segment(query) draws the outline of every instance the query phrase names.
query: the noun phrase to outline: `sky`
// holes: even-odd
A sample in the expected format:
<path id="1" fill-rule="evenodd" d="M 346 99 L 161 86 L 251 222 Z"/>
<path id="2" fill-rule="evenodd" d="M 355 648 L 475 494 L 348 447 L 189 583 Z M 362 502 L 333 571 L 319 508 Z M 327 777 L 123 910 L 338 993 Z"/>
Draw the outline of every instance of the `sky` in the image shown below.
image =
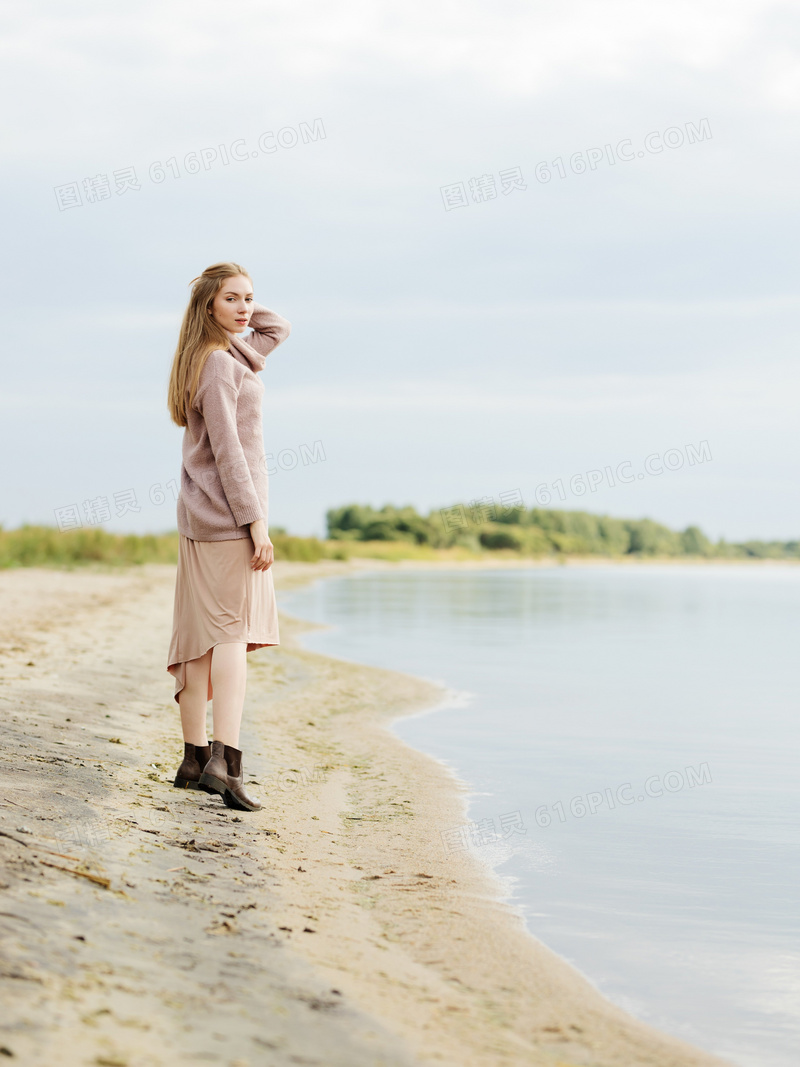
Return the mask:
<path id="1" fill-rule="evenodd" d="M 250 271 L 256 300 L 290 320 L 292 335 L 266 358 L 263 443 L 270 462 L 270 527 L 324 537 L 326 510 L 351 503 L 442 509 L 473 501 L 556 507 L 700 528 L 712 539 L 796 539 L 800 533 L 797 207 L 800 7 L 766 0 L 490 2 L 242 2 L 228 7 L 202 0 L 148 0 L 123 8 L 81 0 L 65 5 L 35 1 L 2 14 L 3 345 L 0 438 L 4 456 L 0 521 L 6 530 L 27 522 L 138 533 L 175 530 L 183 430 L 169 421 L 167 382 L 192 279 L 213 262 L 231 259 Z"/>

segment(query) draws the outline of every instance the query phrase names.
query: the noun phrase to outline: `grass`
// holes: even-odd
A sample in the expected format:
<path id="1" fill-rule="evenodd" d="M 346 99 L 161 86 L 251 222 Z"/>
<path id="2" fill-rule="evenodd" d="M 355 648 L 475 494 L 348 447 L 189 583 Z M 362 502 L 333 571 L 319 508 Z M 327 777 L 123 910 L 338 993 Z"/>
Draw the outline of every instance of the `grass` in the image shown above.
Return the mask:
<path id="1" fill-rule="evenodd" d="M 140 535 L 110 533 L 100 528 L 90 530 L 60 531 L 55 527 L 26 524 L 14 530 L 4 530 L 0 524 L 0 570 L 21 567 L 46 567 L 69 570 L 84 568 L 111 570 L 151 563 L 178 564 L 179 532 Z M 323 559 L 346 560 L 354 558 L 376 559 L 394 562 L 402 560 L 443 561 L 544 558 L 563 563 L 568 558 L 584 558 L 585 554 L 566 550 L 533 555 L 510 549 L 474 549 L 459 545 L 447 548 L 436 548 L 407 541 L 389 541 L 325 540 L 314 537 L 295 537 L 278 528 L 271 533 L 276 560 L 315 562 Z M 697 561 L 700 557 L 687 555 L 677 557 L 646 556 L 646 561 Z M 636 554 L 624 556 L 594 554 L 592 558 L 627 559 L 642 558 Z"/>
<path id="2" fill-rule="evenodd" d="M 103 569 L 117 569 L 149 563 L 178 564 L 179 533 L 138 535 L 110 533 L 100 528 L 89 530 L 61 531 L 54 527 L 26 524 L 14 530 L 0 529 L 0 569 L 23 567 L 47 567 L 70 570 L 80 567 L 99 567 Z M 314 562 L 323 559 L 373 558 L 394 561 L 402 559 L 479 559 L 489 553 L 476 553 L 463 548 L 435 549 L 403 542 L 346 542 L 294 536 L 281 532 L 271 534 L 277 560 Z"/>

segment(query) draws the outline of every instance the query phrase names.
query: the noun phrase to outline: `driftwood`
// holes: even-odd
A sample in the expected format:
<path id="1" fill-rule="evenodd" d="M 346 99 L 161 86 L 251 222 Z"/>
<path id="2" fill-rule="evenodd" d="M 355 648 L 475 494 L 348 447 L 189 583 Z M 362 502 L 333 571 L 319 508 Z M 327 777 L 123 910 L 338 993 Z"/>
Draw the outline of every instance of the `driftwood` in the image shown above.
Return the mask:
<path id="1" fill-rule="evenodd" d="M 85 878 L 96 884 L 100 885 L 104 888 L 110 888 L 111 883 L 110 879 L 74 869 L 56 865 L 44 860 L 38 861 L 46 866 L 61 870 L 74 875 Z"/>
<path id="2" fill-rule="evenodd" d="M 58 857 L 80 862 L 79 858 L 66 854 L 62 854 L 46 848 L 33 842 L 29 842 L 18 838 L 4 831 L 0 830 L 0 836 L 8 838 L 26 847 L 34 847 L 35 850 L 44 852 Z"/>

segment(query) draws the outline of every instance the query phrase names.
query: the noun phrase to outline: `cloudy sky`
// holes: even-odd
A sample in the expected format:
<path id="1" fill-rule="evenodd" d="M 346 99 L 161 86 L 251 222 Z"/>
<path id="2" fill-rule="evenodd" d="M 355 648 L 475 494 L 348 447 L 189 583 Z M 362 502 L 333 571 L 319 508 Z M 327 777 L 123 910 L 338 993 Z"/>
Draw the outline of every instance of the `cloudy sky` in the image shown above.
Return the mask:
<path id="1" fill-rule="evenodd" d="M 284 2 L 145 1 L 123 8 L 80 0 L 19 5 L 3 15 L 4 195 L 2 443 L 5 457 L 0 521 L 9 529 L 25 521 L 141 532 L 174 529 L 182 434 L 166 413 L 166 384 L 191 280 L 212 262 L 231 258 L 250 270 L 257 300 L 290 319 L 293 334 L 266 360 L 263 444 L 271 459 L 270 523 L 300 534 L 323 534 L 325 509 L 347 503 L 413 505 L 423 511 L 481 498 L 510 499 L 703 528 L 711 538 L 795 538 L 800 534 L 797 208 L 800 8 L 767 0 L 524 3 L 519 0 Z"/>

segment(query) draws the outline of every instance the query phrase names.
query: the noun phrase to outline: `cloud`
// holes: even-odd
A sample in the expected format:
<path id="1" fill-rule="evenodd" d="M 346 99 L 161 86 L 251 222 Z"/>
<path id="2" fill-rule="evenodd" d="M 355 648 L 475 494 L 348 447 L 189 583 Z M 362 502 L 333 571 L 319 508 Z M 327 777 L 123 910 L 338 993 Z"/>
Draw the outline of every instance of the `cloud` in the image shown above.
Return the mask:
<path id="1" fill-rule="evenodd" d="M 721 378 L 718 374 L 695 372 L 689 374 L 644 376 L 611 374 L 552 376 L 526 381 L 521 388 L 508 391 L 466 387 L 451 379 L 439 381 L 429 378 L 416 380 L 400 379 L 383 384 L 378 391 L 356 385 L 270 389 L 266 400 L 271 410 L 282 412 L 316 410 L 472 412 L 524 412 L 540 418 L 563 415 L 645 413 L 690 418 L 697 415 L 708 418 L 721 413 L 757 417 L 759 411 L 791 413 L 796 407 L 798 374 L 790 381 L 765 376 L 760 369 L 757 375 Z"/>
<path id="2" fill-rule="evenodd" d="M 680 84 L 682 70 L 730 81 L 780 111 L 800 105 L 798 54 L 783 35 L 768 32 L 776 20 L 792 20 L 792 7 L 772 0 L 675 0 L 671 3 L 643 4 L 638 0 L 573 0 L 551 5 L 509 0 L 488 5 L 482 0 L 428 2 L 345 0 L 340 4 L 243 1 L 230 10 L 208 0 L 147 0 L 127 8 L 82 0 L 65 7 L 54 2 L 39 4 L 35 20 L 24 6 L 6 18 L 0 86 L 7 100 L 25 96 L 24 106 L 9 109 L 4 136 L 6 152 L 44 154 L 69 148 L 64 133 L 89 141 L 99 136 L 155 135 L 174 126 L 176 107 L 181 107 L 189 136 L 214 114 L 243 127 L 254 111 L 264 111 L 265 91 L 274 112 L 274 94 L 317 101 L 369 79 L 372 86 L 437 84 L 444 94 L 458 88 L 507 103 L 524 102 L 591 84 L 595 89 L 652 85 L 658 74 Z"/>

